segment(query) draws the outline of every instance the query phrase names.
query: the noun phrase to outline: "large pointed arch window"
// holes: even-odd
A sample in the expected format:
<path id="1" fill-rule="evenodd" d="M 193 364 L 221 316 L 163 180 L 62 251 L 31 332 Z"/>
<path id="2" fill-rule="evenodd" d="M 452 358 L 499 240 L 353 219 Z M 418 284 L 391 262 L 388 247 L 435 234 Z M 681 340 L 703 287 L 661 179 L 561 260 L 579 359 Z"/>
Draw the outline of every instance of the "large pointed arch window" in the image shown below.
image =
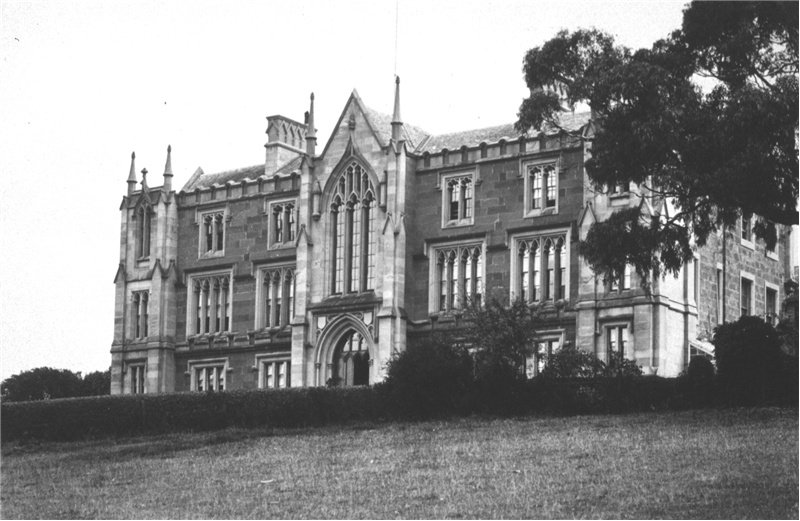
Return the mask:
<path id="1" fill-rule="evenodd" d="M 433 273 L 432 287 L 434 291 L 430 312 L 448 312 L 481 303 L 483 288 L 482 282 L 483 270 L 482 247 L 478 244 L 470 245 L 456 245 L 434 249 L 435 267 Z"/>
<path id="2" fill-rule="evenodd" d="M 375 213 L 375 190 L 367 172 L 357 163 L 353 162 L 341 173 L 335 185 L 331 200 L 331 289 L 332 293 L 353 293 L 366 291 L 374 288 L 374 267 L 375 245 L 374 229 Z"/>

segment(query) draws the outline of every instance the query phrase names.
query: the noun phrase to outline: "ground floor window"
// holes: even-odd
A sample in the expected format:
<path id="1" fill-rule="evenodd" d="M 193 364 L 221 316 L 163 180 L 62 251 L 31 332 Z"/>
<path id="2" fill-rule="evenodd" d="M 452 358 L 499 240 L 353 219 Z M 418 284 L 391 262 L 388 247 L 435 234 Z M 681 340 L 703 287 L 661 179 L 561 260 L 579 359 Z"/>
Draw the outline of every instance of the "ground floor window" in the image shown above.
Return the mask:
<path id="1" fill-rule="evenodd" d="M 192 365 L 190 370 L 191 380 L 191 389 L 195 391 L 205 392 L 206 391 L 224 391 L 226 388 L 226 365 L 223 361 L 216 363 L 204 363 Z"/>
<path id="2" fill-rule="evenodd" d="M 539 375 L 544 369 L 550 356 L 561 348 L 561 335 L 553 337 L 544 337 L 537 340 L 534 344 L 534 348 L 533 352 L 528 358 L 526 362 L 526 377 L 531 378 Z"/>
<path id="3" fill-rule="evenodd" d="M 137 364 L 135 365 L 129 365 L 128 370 L 131 394 L 141 394 L 145 393 L 145 388 L 146 368 L 144 364 Z"/>
<path id="4" fill-rule="evenodd" d="M 337 385 L 352 386 L 369 385 L 369 375 L 370 357 L 367 340 L 357 331 L 352 331 L 343 336 L 335 348 L 333 360 L 333 372 L 332 383 Z"/>
<path id="5" fill-rule="evenodd" d="M 606 328 L 606 335 L 608 354 L 615 353 L 622 357 L 626 355 L 629 348 L 628 343 L 628 325 L 613 325 Z"/>
<path id="6" fill-rule="evenodd" d="M 283 388 L 290 387 L 290 361 L 285 359 L 263 359 L 260 363 L 260 378 L 259 387 L 264 389 Z"/>

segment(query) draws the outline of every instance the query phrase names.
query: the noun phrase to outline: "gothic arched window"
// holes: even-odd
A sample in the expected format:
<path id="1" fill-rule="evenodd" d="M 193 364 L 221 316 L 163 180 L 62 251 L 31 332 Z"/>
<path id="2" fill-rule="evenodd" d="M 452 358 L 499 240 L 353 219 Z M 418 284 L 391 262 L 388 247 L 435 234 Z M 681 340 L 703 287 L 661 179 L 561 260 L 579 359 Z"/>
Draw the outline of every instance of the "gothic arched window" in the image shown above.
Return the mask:
<path id="1" fill-rule="evenodd" d="M 350 293 L 367 291 L 374 288 L 374 267 L 375 239 L 374 235 L 375 203 L 375 190 L 366 171 L 358 163 L 352 162 L 341 174 L 335 185 L 331 200 L 331 236 L 332 250 L 331 289 L 332 293 Z"/>
<path id="2" fill-rule="evenodd" d="M 142 205 L 136 211 L 137 228 L 136 235 L 136 254 L 137 258 L 143 258 L 148 257 L 150 253 L 151 231 L 151 212 L 149 207 Z"/>

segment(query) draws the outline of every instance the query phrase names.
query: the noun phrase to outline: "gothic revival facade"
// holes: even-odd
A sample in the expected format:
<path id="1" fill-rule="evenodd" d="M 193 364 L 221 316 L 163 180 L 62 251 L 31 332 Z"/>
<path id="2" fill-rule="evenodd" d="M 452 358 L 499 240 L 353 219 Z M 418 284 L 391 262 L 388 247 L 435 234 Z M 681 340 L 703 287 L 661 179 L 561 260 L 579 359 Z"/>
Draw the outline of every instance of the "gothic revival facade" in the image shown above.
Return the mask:
<path id="1" fill-rule="evenodd" d="M 781 300 L 782 283 L 789 270 L 785 236 L 773 252 L 752 238 L 749 225 L 712 237 L 678 277 L 656 282 L 648 294 L 628 271 L 611 283 L 594 276 L 576 250 L 592 223 L 605 218 L 617 208 L 633 206 L 650 215 L 669 211 L 628 185 L 595 191 L 582 168 L 591 146 L 594 125 L 587 114 L 565 114 L 557 127 L 520 135 L 509 125 L 435 136 L 401 121 L 398 79 L 392 117 L 367 108 L 354 90 L 324 147 L 317 147 L 313 101 L 303 123 L 281 116 L 268 117 L 265 164 L 214 174 L 198 169 L 180 191 L 173 190 L 169 148 L 161 187 L 149 187 L 144 170 L 139 187 L 132 157 L 128 189 L 121 206 L 120 262 L 116 276 L 115 332 L 112 347 L 112 394 L 365 384 L 382 380 L 391 355 L 433 330 L 462 328 L 466 303 L 521 298 L 541 310 L 542 324 L 528 373 L 535 376 L 552 351 L 570 343 L 605 358 L 612 351 L 620 351 L 648 371 L 668 376 L 681 372 L 693 351 L 708 351 L 710 334 L 716 324 L 746 314 L 775 315 Z"/>

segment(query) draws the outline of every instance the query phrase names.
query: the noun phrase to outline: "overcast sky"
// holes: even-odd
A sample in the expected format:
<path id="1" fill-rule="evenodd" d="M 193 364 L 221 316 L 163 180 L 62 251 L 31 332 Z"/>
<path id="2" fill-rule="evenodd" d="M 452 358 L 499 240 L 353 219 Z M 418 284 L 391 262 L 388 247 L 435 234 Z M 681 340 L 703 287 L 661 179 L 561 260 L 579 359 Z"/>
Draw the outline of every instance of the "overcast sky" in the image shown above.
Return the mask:
<path id="1" fill-rule="evenodd" d="M 302 121 L 310 92 L 315 92 L 316 122 L 321 149 L 354 87 L 368 106 L 391 114 L 395 71 L 402 79 L 402 119 L 435 134 L 512 122 L 526 90 L 520 68 L 525 51 L 546 41 L 562 28 L 598 27 L 629 47 L 646 47 L 680 26 L 684 2 L 424 1 L 397 0 L 339 1 L 28 1 L 0 0 L 0 238 L 5 250 L 0 267 L 0 379 L 40 365 L 86 372 L 109 368 L 114 314 L 114 277 L 119 260 L 119 205 L 125 192 L 131 151 L 137 154 L 137 170 L 149 169 L 151 186 L 161 183 L 167 144 L 173 145 L 174 185 L 179 189 L 199 165 L 208 173 L 262 163 L 267 115 L 280 114 Z"/>

